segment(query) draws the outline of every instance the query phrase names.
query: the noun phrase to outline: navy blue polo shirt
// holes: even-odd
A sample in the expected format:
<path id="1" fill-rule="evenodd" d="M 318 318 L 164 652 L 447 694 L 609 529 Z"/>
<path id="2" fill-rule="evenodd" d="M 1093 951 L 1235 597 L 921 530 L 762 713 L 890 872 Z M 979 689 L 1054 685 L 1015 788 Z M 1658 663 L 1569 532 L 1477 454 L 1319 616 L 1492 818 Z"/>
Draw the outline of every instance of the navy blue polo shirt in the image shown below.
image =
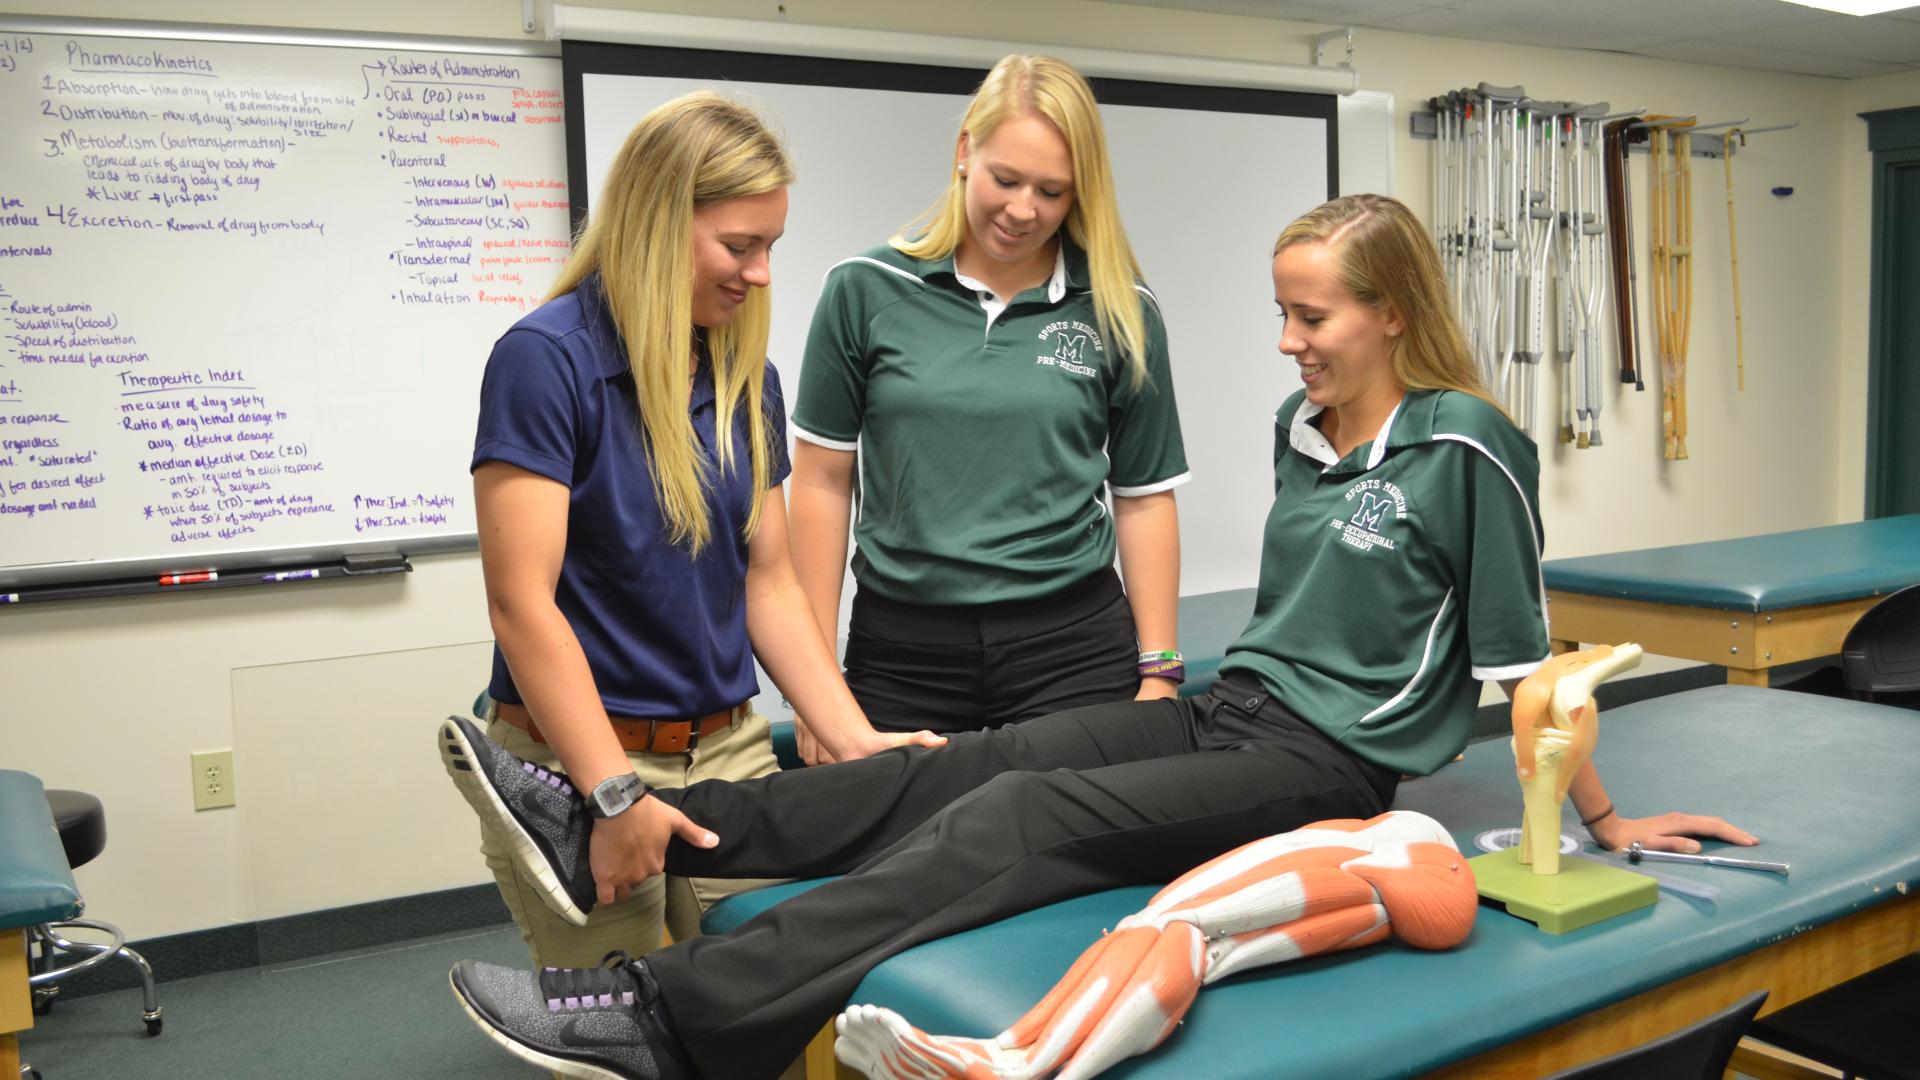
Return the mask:
<path id="1" fill-rule="evenodd" d="M 709 496 L 713 537 L 698 559 L 670 541 L 648 472 L 632 375 L 596 275 L 521 319 L 497 341 L 484 373 L 472 469 L 497 459 L 561 483 L 570 489 L 566 547 L 554 598 L 581 645 L 605 708 L 612 715 L 651 718 L 693 718 L 741 704 L 757 692 L 744 604 L 747 550 L 741 530 L 749 514 L 752 486 L 746 416 L 736 415 L 732 470 L 713 476 Z M 784 409 L 777 371 L 768 363 L 762 392 L 771 445 L 769 484 L 777 487 L 789 474 Z M 715 391 L 710 364 L 699 365 L 689 408 L 699 441 L 712 462 L 716 443 Z M 524 704 L 496 643 L 489 693 L 498 701 Z"/>

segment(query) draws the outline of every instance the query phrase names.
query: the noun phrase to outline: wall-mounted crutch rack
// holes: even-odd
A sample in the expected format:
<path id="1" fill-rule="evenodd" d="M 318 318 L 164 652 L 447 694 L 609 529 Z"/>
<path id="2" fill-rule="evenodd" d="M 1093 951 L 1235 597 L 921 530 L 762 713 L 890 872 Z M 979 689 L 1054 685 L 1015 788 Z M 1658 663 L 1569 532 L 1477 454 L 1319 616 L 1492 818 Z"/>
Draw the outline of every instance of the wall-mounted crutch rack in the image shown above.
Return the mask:
<path id="1" fill-rule="evenodd" d="M 1432 228 L 1470 349 L 1491 392 L 1529 434 L 1536 426 L 1536 373 L 1548 350 L 1547 325 L 1554 325 L 1551 354 L 1558 363 L 1559 440 L 1581 449 L 1601 445 L 1603 326 L 1611 320 L 1620 381 L 1645 390 L 1635 301 L 1637 282 L 1628 153 L 1650 152 L 1649 251 L 1658 355 L 1661 366 L 1664 452 L 1671 459 L 1685 458 L 1685 354 L 1691 314 L 1691 168 L 1684 163 L 1698 156 L 1727 159 L 1730 244 L 1733 235 L 1731 160 L 1749 134 L 1790 129 L 1794 123 L 1748 128 L 1746 119 L 1703 125 L 1693 116 L 1655 116 L 1642 109 L 1611 111 L 1607 103 L 1547 102 L 1529 97 L 1524 88 L 1483 84 L 1432 98 L 1411 116 L 1411 134 L 1439 142 L 1432 159 Z M 1737 248 L 1733 248 L 1737 362 L 1744 387 L 1743 329 L 1740 325 Z"/>
<path id="2" fill-rule="evenodd" d="M 1438 138 L 1439 113 L 1433 110 L 1431 98 L 1426 109 L 1417 109 L 1409 112 L 1409 133 L 1412 138 L 1430 140 Z M 1791 129 L 1798 126 L 1797 122 L 1747 128 L 1745 119 L 1700 126 L 1695 129 L 1703 131 L 1734 126 L 1740 126 L 1739 135 L 1744 136 Z M 1709 141 L 1696 144 L 1690 150 L 1691 156 L 1717 159 L 1730 156 L 1730 152 L 1721 141 Z M 1633 152 L 1644 153 L 1648 151 L 1647 139 L 1643 136 L 1629 143 L 1629 147 Z M 1736 153 L 1745 146 L 1744 139 L 1736 144 L 1731 152 Z M 1629 116 L 1641 116 L 1643 111 L 1623 114 Z"/>
<path id="3" fill-rule="evenodd" d="M 1607 125 L 1643 111 L 1611 112 L 1607 103 L 1544 102 L 1530 98 L 1523 88 L 1483 84 L 1429 100 L 1438 147 L 1433 157 L 1433 229 L 1464 333 L 1487 387 L 1525 431 L 1536 429 L 1536 370 L 1549 354 L 1547 325 L 1554 325 L 1552 356 L 1560 364 L 1559 437 L 1581 449 L 1600 445 L 1602 314 L 1608 292 L 1608 188 L 1604 158 Z"/>

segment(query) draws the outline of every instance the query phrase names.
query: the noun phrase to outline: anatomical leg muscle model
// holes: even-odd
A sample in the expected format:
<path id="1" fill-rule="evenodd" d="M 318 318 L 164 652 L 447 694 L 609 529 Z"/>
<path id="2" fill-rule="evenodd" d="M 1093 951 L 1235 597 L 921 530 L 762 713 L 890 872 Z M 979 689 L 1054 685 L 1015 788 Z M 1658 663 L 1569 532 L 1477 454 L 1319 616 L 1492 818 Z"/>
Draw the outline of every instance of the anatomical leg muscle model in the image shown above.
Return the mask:
<path id="1" fill-rule="evenodd" d="M 1367 820 L 1328 820 L 1245 844 L 1186 873 L 1089 948 L 1036 1007 L 1000 1035 L 985 1040 L 922 1033 L 889 1009 L 851 1005 L 837 1021 L 839 1059 L 879 1080 L 1031 1080 L 1059 1071 L 1059 1080 L 1081 1080 L 1159 1044 L 1182 1019 L 1201 987 L 1233 973 L 1288 960 L 1372 944 L 1392 936 L 1423 949 L 1447 949 L 1465 940 L 1475 917 L 1477 898 L 1472 872 L 1443 827 L 1418 812 L 1392 811 Z"/>

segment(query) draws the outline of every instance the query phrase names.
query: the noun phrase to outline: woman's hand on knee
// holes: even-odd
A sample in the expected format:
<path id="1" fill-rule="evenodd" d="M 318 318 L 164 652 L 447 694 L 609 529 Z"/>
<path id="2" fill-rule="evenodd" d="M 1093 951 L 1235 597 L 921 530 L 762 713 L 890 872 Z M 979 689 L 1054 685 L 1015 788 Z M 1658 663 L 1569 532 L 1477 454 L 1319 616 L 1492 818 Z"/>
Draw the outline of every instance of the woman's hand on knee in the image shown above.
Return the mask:
<path id="1" fill-rule="evenodd" d="M 857 739 L 851 751 L 840 755 L 840 760 L 849 760 L 866 756 L 897 747 L 916 747 L 935 748 L 944 746 L 947 741 L 946 737 L 925 729 L 912 732 L 880 732 L 871 729 Z"/>
<path id="2" fill-rule="evenodd" d="M 715 834 L 690 820 L 677 808 L 649 795 L 620 815 L 596 821 L 589 840 L 589 856 L 599 903 L 606 904 L 624 900 L 635 887 L 664 869 L 667 845 L 675 837 L 694 847 L 713 848 L 720 840 Z"/>
<path id="3" fill-rule="evenodd" d="M 802 718 L 796 714 L 794 720 L 795 747 L 802 761 L 809 766 L 831 763 L 837 759 L 814 734 Z"/>

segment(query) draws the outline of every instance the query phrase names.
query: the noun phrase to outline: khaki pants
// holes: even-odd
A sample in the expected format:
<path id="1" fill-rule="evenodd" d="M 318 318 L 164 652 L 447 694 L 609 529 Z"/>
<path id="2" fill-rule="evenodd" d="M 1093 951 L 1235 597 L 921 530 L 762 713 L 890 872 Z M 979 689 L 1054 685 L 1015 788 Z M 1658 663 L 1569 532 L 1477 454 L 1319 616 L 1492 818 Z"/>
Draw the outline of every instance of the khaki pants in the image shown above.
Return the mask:
<path id="1" fill-rule="evenodd" d="M 617 949 L 638 957 L 661 946 L 664 929 L 677 941 L 697 935 L 700 917 L 709 906 L 726 896 L 766 885 L 772 881 L 689 878 L 657 874 L 620 903 L 596 906 L 584 927 L 575 927 L 553 912 L 530 882 L 523 881 L 494 832 L 483 825 L 481 850 L 537 967 L 598 967 L 606 953 Z M 701 740 L 694 751 L 674 754 L 630 753 L 628 757 L 638 775 L 650 788 L 682 788 L 706 779 L 745 780 L 777 771 L 765 717 L 751 712 L 732 728 Z M 487 735 L 507 751 L 554 771 L 561 767 L 549 744 L 536 743 L 524 731 L 496 719 L 488 725 Z"/>

